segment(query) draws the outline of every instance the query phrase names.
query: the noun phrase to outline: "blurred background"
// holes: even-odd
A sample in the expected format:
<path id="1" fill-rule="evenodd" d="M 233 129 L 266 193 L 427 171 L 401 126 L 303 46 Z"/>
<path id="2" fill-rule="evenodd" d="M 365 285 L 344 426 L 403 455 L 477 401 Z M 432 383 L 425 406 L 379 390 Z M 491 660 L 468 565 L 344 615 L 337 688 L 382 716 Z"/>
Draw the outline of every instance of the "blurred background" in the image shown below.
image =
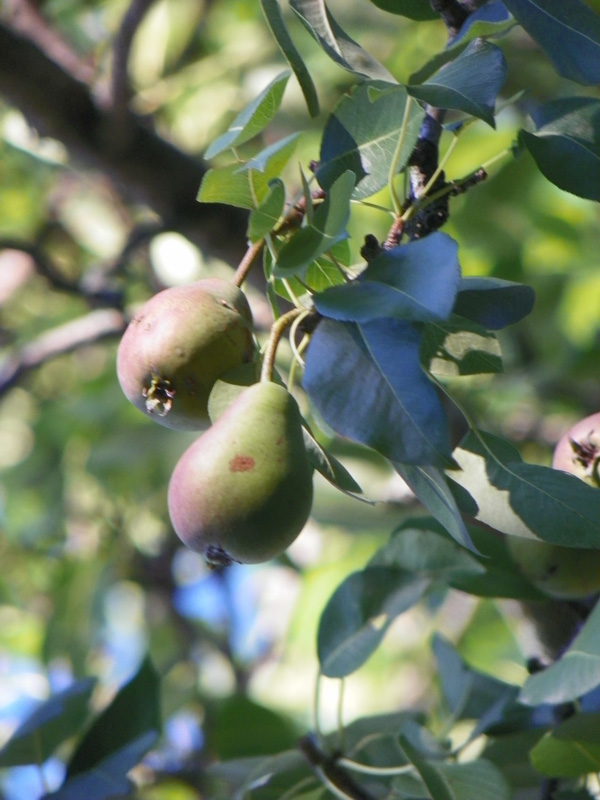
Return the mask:
<path id="1" fill-rule="evenodd" d="M 385 461 L 363 448 L 322 435 L 376 505 L 358 503 L 318 479 L 311 523 L 284 557 L 265 565 L 209 572 L 200 556 L 183 548 L 171 529 L 165 506 L 170 470 L 194 436 L 157 427 L 126 402 L 115 378 L 115 352 L 129 312 L 159 289 L 211 275 L 228 276 L 245 248 L 244 216 L 235 209 L 195 204 L 203 150 L 285 65 L 258 7 L 247 0 L 3 0 L 0 24 L 0 745 L 39 701 L 85 675 L 100 678 L 93 705 L 100 709 L 149 652 L 162 678 L 164 737 L 136 774 L 141 798 L 191 800 L 203 796 L 197 770 L 213 760 L 281 751 L 311 726 L 317 664 L 315 638 L 320 611 L 340 580 L 367 560 L 399 523 L 420 509 Z M 458 240 L 463 274 L 494 276 L 533 285 L 538 297 L 533 315 L 501 336 L 506 375 L 458 379 L 451 389 L 482 427 L 516 441 L 526 460 L 549 465 L 553 444 L 575 420 L 599 410 L 600 280 L 600 221 L 597 206 L 554 188 L 525 154 L 492 165 L 489 180 L 453 201 L 446 231 Z M 473 665 L 515 683 L 522 679 L 531 641 L 515 607 L 453 593 L 399 618 L 369 664 L 345 682 L 344 719 L 436 703 L 429 640 L 436 629 L 454 641 Z M 499 115 L 496 131 L 479 121 L 464 134 L 447 167 L 449 178 L 460 178 L 512 144 L 530 109 L 547 97 L 572 94 L 580 88 L 559 79 L 523 31 L 515 30 L 500 42 L 511 67 L 503 98 L 529 91 Z M 437 21 L 417 23 L 379 11 L 370 2 L 332 2 L 330 7 L 344 28 L 403 81 L 445 45 L 445 27 Z M 299 170 L 319 155 L 319 133 L 327 115 L 352 78 L 327 59 L 297 22 L 290 18 L 291 31 L 317 83 L 323 112 L 311 121 L 293 78 L 263 145 L 300 129 L 301 141 L 285 176 L 289 187 L 299 187 Z M 38 768 L 0 770 L 0 791 L 7 800 L 34 800 L 45 791 Z M 351 221 L 351 248 L 356 262 L 366 232 L 385 239 L 388 217 L 372 209 L 358 207 Z M 339 685 L 325 680 L 321 700 L 323 728 L 336 724 Z M 256 280 L 248 289 L 259 329 L 267 331 L 270 313 Z M 42 767 L 47 788 L 58 786 L 64 770 L 60 753 Z M 482 664 L 481 636 L 493 641 Z M 291 355 L 282 347 L 279 366 L 284 372 Z"/>

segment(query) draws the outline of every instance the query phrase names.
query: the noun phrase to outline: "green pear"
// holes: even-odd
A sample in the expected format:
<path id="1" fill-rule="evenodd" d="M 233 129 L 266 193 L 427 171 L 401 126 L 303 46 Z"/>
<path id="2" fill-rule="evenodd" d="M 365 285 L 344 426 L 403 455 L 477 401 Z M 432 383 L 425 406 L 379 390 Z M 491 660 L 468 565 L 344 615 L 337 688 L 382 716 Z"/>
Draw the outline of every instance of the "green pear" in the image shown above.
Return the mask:
<path id="1" fill-rule="evenodd" d="M 168 492 L 169 512 L 174 529 L 183 542 L 192 549 L 204 553 L 208 562 L 214 565 L 227 565 L 232 562 L 255 563 L 266 561 L 282 553 L 301 532 L 309 516 L 312 503 L 312 468 L 304 444 L 301 415 L 295 399 L 282 385 L 262 381 L 244 389 L 209 430 L 200 436 L 181 457 L 172 474 Z"/>
<path id="2" fill-rule="evenodd" d="M 546 542 L 515 536 L 507 536 L 507 545 L 511 556 L 522 572 L 540 590 L 551 597 L 563 599 L 575 599 L 585 597 L 600 591 L 600 551 L 581 548 L 572 548 L 555 545 Z"/>
<path id="3" fill-rule="evenodd" d="M 255 352 L 251 311 L 244 293 L 235 285 L 225 280 L 208 278 L 189 285 L 170 288 L 155 295 L 134 315 L 121 340 L 117 355 L 117 375 L 124 394 L 139 409 L 161 425 L 182 430 L 202 430 L 209 427 L 208 398 L 216 379 L 233 368 L 252 361 Z"/>
<path id="4" fill-rule="evenodd" d="M 593 486 L 600 487 L 600 411 L 576 422 L 559 440 L 554 451 L 552 464 L 554 468 L 570 472 Z"/>

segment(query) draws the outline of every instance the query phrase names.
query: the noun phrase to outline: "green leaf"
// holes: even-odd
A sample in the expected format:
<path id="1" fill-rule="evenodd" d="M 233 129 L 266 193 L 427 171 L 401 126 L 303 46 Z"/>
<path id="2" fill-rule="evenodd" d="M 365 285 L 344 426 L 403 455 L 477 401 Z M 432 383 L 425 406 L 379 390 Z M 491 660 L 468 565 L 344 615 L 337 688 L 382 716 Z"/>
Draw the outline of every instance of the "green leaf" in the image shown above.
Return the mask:
<path id="1" fill-rule="evenodd" d="M 494 111 L 496 98 L 506 79 L 507 67 L 502 51 L 496 46 L 478 37 L 470 42 L 466 50 L 450 63 L 444 66 L 423 84 L 407 86 L 407 91 L 413 96 L 434 106 L 460 110 L 483 120 L 495 128 Z"/>
<path id="2" fill-rule="evenodd" d="M 446 470 L 452 481 L 465 489 L 477 506 L 474 516 L 481 521 L 507 534 L 539 539 L 555 544 L 574 547 L 600 548 L 600 516 L 597 490 L 571 474 L 547 467 L 524 463 L 516 449 L 503 439 L 488 433 L 469 431 L 453 455 L 461 470 Z"/>
<path id="3" fill-rule="evenodd" d="M 0 751 L 0 767 L 6 767 L 30 764 L 42 764 L 64 740 L 80 731 L 88 712 L 88 702 L 96 681 L 90 678 L 76 682 L 64 690 L 54 695 L 38 706 L 35 710 L 18 728 Z"/>
<path id="4" fill-rule="evenodd" d="M 269 192 L 257 209 L 252 212 L 249 217 L 248 228 L 248 237 L 252 242 L 256 242 L 262 238 L 276 226 L 283 213 L 285 202 L 285 187 L 281 180 L 276 178 L 269 184 Z"/>
<path id="5" fill-rule="evenodd" d="M 550 102 L 541 107 L 535 117 L 537 132 L 520 131 L 520 138 L 531 154 L 542 174 L 559 188 L 586 199 L 600 201 L 600 101 L 594 98 L 572 97 Z"/>
<path id="6" fill-rule="evenodd" d="M 207 203 L 222 203 L 252 210 L 262 202 L 268 193 L 268 180 L 263 174 L 253 171 L 244 173 L 240 171 L 239 164 L 234 163 L 217 169 L 209 169 L 204 176 L 197 197 L 197 201 Z"/>
<path id="7" fill-rule="evenodd" d="M 290 76 L 290 71 L 285 71 L 279 75 L 250 103 L 238 114 L 225 133 L 220 136 L 210 144 L 204 155 L 205 159 L 210 159 L 227 149 L 239 146 L 258 135 L 272 120 L 280 106 L 286 86 Z"/>
<path id="8" fill-rule="evenodd" d="M 560 704 L 573 701 L 600 685 L 600 603 L 598 603 L 565 653 L 554 663 L 542 671 L 528 677 L 521 691 L 519 698 L 522 703 L 529 705 L 538 705 L 542 703 Z"/>
<path id="9" fill-rule="evenodd" d="M 482 759 L 464 764 L 448 763 L 426 760 L 404 735 L 400 735 L 400 745 L 416 769 L 432 800 L 491 800 L 510 800 L 512 793 L 511 788 L 503 774 L 492 762 Z"/>
<path id="10" fill-rule="evenodd" d="M 327 121 L 321 142 L 320 163 L 316 178 L 325 190 L 345 171 L 349 169 L 355 172 L 358 184 L 352 197 L 362 199 L 372 195 L 387 185 L 396 149 L 402 134 L 404 117 L 407 103 L 411 103 L 400 154 L 396 163 L 397 173 L 405 168 L 419 136 L 420 126 L 426 112 L 418 104 L 410 100 L 404 87 L 392 87 L 381 82 L 368 82 L 355 87 L 350 94 L 342 98 Z"/>
<path id="11" fill-rule="evenodd" d="M 389 541 L 375 553 L 369 562 L 369 566 L 381 566 L 390 567 L 420 574 L 428 578 L 450 582 L 456 575 L 484 575 L 486 571 L 479 561 L 456 543 L 432 528 L 433 519 L 429 521 L 425 519 L 421 525 L 412 525 L 410 521 L 404 524 L 393 533 Z"/>
<path id="12" fill-rule="evenodd" d="M 394 462 L 394 467 L 409 486 L 417 498 L 423 505 L 455 540 L 468 549 L 475 551 L 471 538 L 462 518 L 456 501 L 449 487 L 448 482 L 444 474 L 438 467 L 414 465 Z"/>
<path id="13" fill-rule="evenodd" d="M 235 163 L 216 169 L 209 169 L 204 176 L 197 197 L 198 202 L 215 203 L 223 203 L 253 210 L 259 207 L 269 193 L 271 180 L 279 177 L 295 148 L 295 137 L 289 137 L 264 150 L 257 157 L 256 165 L 260 168 L 254 168 L 250 163 L 242 165 Z"/>
<path id="14" fill-rule="evenodd" d="M 67 778 L 95 769 L 99 763 L 125 749 L 134 742 L 139 741 L 149 733 L 157 735 L 161 727 L 159 701 L 159 676 L 148 657 L 142 663 L 133 678 L 120 689 L 110 704 L 95 720 L 84 736 L 70 759 L 67 770 Z"/>
<path id="15" fill-rule="evenodd" d="M 580 0 L 503 0 L 513 15 L 542 48 L 561 76 L 585 85 L 600 84 L 600 16 Z"/>
<path id="16" fill-rule="evenodd" d="M 239 171 L 242 172 L 253 169 L 259 172 L 264 173 L 275 164 L 282 169 L 289 159 L 295 150 L 299 133 L 295 133 L 268 146 L 262 150 L 256 155 L 239 167 Z"/>
<path id="17" fill-rule="evenodd" d="M 574 778 L 600 772 L 600 741 L 583 740 L 576 736 L 563 737 L 558 735 L 563 725 L 559 725 L 555 731 L 547 733 L 531 751 L 530 756 L 532 764 L 541 774 L 552 777 Z M 600 725 L 600 715 L 588 715 L 593 718 L 597 732 Z M 578 715 L 572 719 L 576 720 L 582 715 Z"/>
<path id="18" fill-rule="evenodd" d="M 465 49 L 469 42 L 478 37 L 499 37 L 511 29 L 516 23 L 514 19 L 506 9 L 502 0 L 492 0 L 468 16 L 456 37 L 451 41 L 443 51 L 435 55 L 420 69 L 409 77 L 409 84 L 420 84 L 432 75 L 443 66 L 454 59 Z"/>
<path id="19" fill-rule="evenodd" d="M 278 0 L 260 0 L 261 6 L 269 26 L 278 45 L 293 71 L 303 93 L 310 115 L 315 118 L 320 113 L 318 97 L 314 84 L 307 68 L 289 33 L 283 17 L 280 5 Z"/>
<path id="20" fill-rule="evenodd" d="M 303 428 L 304 441 L 308 456 L 313 466 L 324 478 L 341 491 L 364 502 L 371 503 L 367 498 L 360 497 L 362 489 L 341 462 L 318 443 L 318 442 L 306 424 Z"/>
<path id="21" fill-rule="evenodd" d="M 324 0 L 290 0 L 290 5 L 307 29 L 331 59 L 348 71 L 363 77 L 397 83 L 392 74 L 372 56 L 346 34 L 335 20 L 329 11 Z"/>
<path id="22" fill-rule="evenodd" d="M 312 223 L 296 232 L 280 251 L 274 269 L 274 274 L 280 278 L 302 273 L 313 262 L 329 250 L 339 241 L 347 237 L 346 228 L 350 214 L 350 198 L 355 184 L 355 174 L 348 170 L 336 180 L 329 190 L 325 199 L 315 210 Z"/>
<path id="23" fill-rule="evenodd" d="M 425 368 L 432 373 L 444 377 L 454 377 L 466 375 L 503 372 L 501 348 L 496 335 L 482 326 L 458 315 L 452 315 L 447 322 L 429 322 L 424 326 L 421 350 L 421 359 Z"/>
<path id="24" fill-rule="evenodd" d="M 320 618 L 317 640 L 318 654 L 322 672 L 325 676 L 341 678 L 357 670 L 377 648 L 390 625 L 396 617 L 417 603 L 429 585 L 429 581 L 419 576 L 399 570 L 382 567 L 370 567 L 350 575 L 336 590 L 327 604 Z"/>

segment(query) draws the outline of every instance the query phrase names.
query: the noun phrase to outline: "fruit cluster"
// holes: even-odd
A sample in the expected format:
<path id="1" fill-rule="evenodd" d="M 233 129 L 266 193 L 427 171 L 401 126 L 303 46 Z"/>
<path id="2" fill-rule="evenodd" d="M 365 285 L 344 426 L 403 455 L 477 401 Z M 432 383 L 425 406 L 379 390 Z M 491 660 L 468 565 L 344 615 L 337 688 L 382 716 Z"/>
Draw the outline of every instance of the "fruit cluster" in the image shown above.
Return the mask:
<path id="1" fill-rule="evenodd" d="M 265 561 L 282 553 L 300 533 L 308 518 L 312 503 L 312 466 L 304 443 L 303 422 L 297 403 L 285 387 L 265 379 L 243 388 L 212 424 L 209 409 L 222 403 L 211 403 L 211 393 L 216 383 L 230 372 L 252 364 L 256 356 L 251 310 L 244 294 L 235 284 L 219 279 L 203 279 L 189 286 L 166 289 L 149 300 L 131 321 L 122 338 L 117 355 L 117 377 L 127 398 L 140 410 L 160 424 L 174 429 L 204 431 L 182 456 L 172 473 L 168 493 L 169 514 L 175 531 L 187 546 L 204 554 L 210 565 L 227 566 L 233 562 L 250 563 Z"/>

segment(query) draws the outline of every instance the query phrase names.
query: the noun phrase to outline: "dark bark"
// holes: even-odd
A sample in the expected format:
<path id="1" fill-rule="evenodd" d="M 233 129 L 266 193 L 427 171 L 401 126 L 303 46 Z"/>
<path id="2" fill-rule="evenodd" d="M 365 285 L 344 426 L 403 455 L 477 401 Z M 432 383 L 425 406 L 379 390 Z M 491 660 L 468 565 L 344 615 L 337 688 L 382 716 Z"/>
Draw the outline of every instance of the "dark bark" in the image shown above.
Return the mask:
<path id="1" fill-rule="evenodd" d="M 245 249 L 246 213 L 230 206 L 197 203 L 195 198 L 206 166 L 161 138 L 137 116 L 129 111 L 118 115 L 118 126 L 110 109 L 101 107 L 94 98 L 88 85 L 78 80 L 45 54 L 34 42 L 4 25 L 0 25 L 0 92 L 9 103 L 20 109 L 40 135 L 52 137 L 62 142 L 74 158 L 110 177 L 126 201 L 145 203 L 161 217 L 166 227 L 180 231 L 205 250 L 235 264 Z"/>

